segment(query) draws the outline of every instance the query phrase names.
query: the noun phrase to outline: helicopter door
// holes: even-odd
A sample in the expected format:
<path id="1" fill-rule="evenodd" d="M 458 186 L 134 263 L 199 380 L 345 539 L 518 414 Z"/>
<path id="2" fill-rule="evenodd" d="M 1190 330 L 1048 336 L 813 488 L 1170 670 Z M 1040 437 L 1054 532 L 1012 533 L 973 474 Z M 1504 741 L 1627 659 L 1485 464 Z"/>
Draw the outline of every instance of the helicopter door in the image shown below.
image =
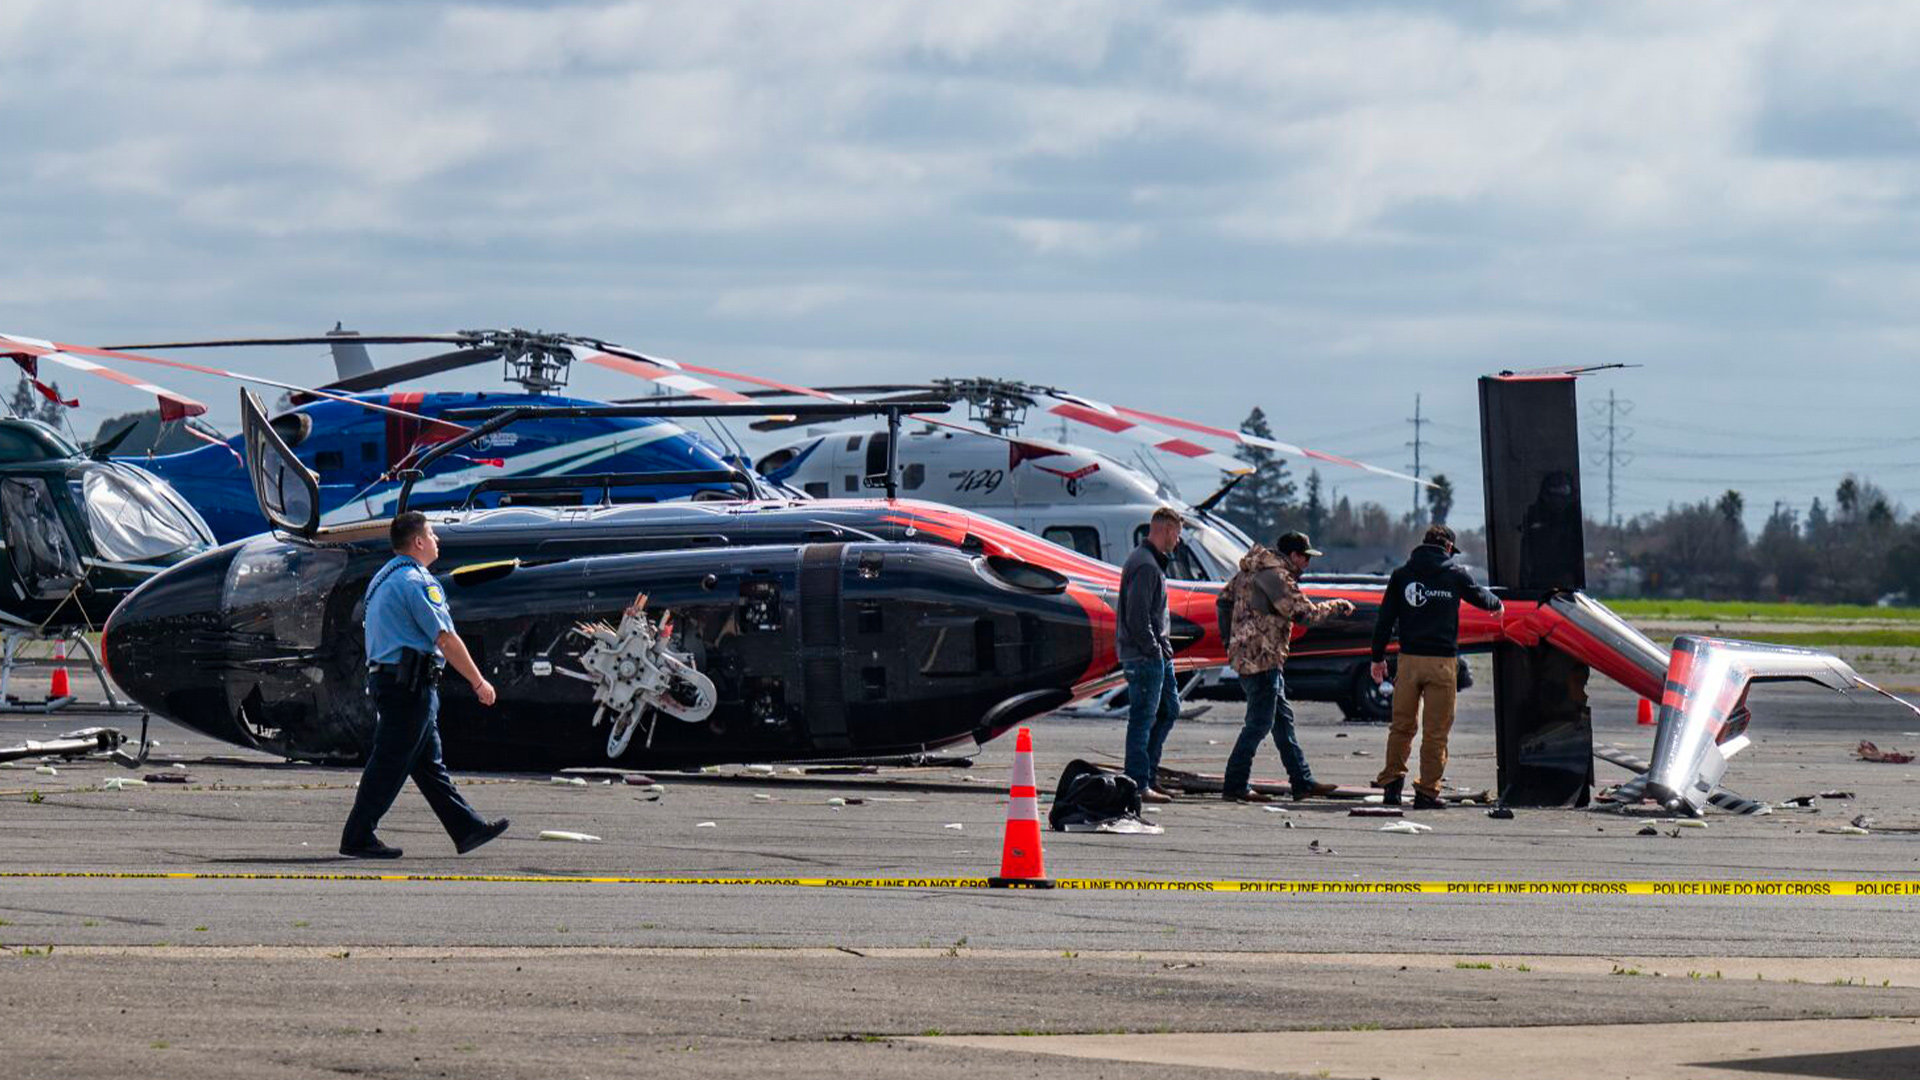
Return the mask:
<path id="1" fill-rule="evenodd" d="M 274 527 L 309 539 L 318 531 L 319 522 L 318 477 L 305 468 L 270 424 L 259 398 L 252 391 L 242 388 L 241 393 L 242 432 L 250 478 L 262 513 Z"/>
<path id="2" fill-rule="evenodd" d="M 16 476 L 0 480 L 0 519 L 4 524 L 6 547 L 19 590 L 32 599 L 57 599 L 65 595 L 85 578 L 74 541 L 61 519 L 46 481 L 40 477 Z"/>

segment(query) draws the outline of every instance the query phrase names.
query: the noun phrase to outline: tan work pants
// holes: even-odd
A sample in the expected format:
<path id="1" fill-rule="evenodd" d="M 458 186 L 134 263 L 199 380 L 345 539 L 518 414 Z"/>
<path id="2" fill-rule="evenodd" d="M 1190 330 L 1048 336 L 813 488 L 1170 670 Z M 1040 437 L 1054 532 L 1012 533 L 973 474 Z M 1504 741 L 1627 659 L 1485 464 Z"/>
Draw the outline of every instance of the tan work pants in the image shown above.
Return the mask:
<path id="1" fill-rule="evenodd" d="M 1375 785 L 1382 786 L 1407 776 L 1410 750 L 1417 729 L 1421 731 L 1420 774 L 1414 789 L 1437 798 L 1448 760 L 1448 739 L 1454 719 L 1457 691 L 1457 662 L 1455 658 L 1401 655 L 1398 661 L 1386 758 Z"/>

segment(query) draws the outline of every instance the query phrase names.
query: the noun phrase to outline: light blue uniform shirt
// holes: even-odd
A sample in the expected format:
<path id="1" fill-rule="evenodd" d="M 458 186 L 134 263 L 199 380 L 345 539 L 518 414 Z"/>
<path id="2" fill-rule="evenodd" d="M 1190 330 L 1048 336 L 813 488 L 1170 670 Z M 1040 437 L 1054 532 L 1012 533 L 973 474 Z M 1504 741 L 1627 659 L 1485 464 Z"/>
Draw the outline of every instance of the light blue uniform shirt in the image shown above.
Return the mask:
<path id="1" fill-rule="evenodd" d="M 432 655 L 439 655 L 437 637 L 441 631 L 451 632 L 455 629 L 441 584 L 426 568 L 410 556 L 400 555 L 391 560 L 372 580 L 367 600 L 364 629 L 367 655 L 370 662 L 391 663 L 399 661 L 403 647 Z"/>

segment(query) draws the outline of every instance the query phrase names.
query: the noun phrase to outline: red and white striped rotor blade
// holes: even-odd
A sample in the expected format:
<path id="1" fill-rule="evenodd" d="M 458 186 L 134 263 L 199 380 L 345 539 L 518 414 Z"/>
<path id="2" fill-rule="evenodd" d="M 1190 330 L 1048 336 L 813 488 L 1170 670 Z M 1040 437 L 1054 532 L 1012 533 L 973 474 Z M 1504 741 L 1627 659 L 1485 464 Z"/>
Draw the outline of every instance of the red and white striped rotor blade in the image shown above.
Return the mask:
<path id="1" fill-rule="evenodd" d="M 576 359 L 608 369 L 644 378 L 684 394 L 730 403 L 750 403 L 752 399 L 697 377 L 701 375 L 745 383 L 796 395 L 844 403 L 849 399 L 823 391 L 753 375 L 647 355 L 619 346 L 605 345 L 599 349 L 583 346 L 570 346 Z"/>
<path id="2" fill-rule="evenodd" d="M 73 362 L 89 357 L 161 366 L 299 393 L 344 403 L 456 431 L 468 430 L 465 425 L 396 408 L 383 404 L 231 370 L 212 367 L 181 360 L 162 359 L 138 354 L 0 334 L 0 350 L 5 349 L 7 342 L 27 342 L 51 348 L 68 358 L 57 361 L 130 386 L 152 391 L 162 396 L 161 408 L 163 419 L 171 418 L 166 397 L 170 396 L 192 408 L 178 415 L 200 415 L 206 411 L 204 404 L 98 364 L 85 367 Z"/>
<path id="3" fill-rule="evenodd" d="M 199 401 L 164 387 L 137 378 L 78 355 L 83 350 L 76 347 L 20 335 L 0 334 L 0 353 L 29 356 L 36 361 L 44 360 L 119 383 L 155 395 L 162 421 L 171 421 L 207 413 L 207 406 Z"/>
<path id="4" fill-rule="evenodd" d="M 1046 412 L 1142 443 L 1159 451 L 1187 458 L 1231 474 L 1249 473 L 1252 467 L 1246 462 L 1218 452 L 1125 416 L 1113 406 L 1065 394 L 1054 393 L 1055 404 L 1044 406 Z"/>
<path id="5" fill-rule="evenodd" d="M 1286 442 L 1122 406 L 1111 406 L 1064 394 L 1055 394 L 1059 398 L 1114 413 L 1110 419 L 1122 422 L 1130 419 L 1161 424 L 1191 432 L 1228 440 L 1243 445 L 1259 447 L 1288 455 L 1366 471 L 1383 476 L 1432 487 L 1431 481 L 1400 472 L 1331 453 L 1315 450 Z"/>

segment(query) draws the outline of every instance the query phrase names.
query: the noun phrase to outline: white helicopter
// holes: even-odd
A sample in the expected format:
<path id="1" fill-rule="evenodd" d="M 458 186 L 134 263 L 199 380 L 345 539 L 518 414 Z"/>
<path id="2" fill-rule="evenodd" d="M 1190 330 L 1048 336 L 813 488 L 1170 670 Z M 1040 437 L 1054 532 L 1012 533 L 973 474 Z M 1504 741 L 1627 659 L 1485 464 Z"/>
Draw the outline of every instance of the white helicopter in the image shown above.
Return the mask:
<path id="1" fill-rule="evenodd" d="M 947 398 L 969 404 L 969 424 L 927 418 L 923 429 L 900 431 L 897 457 L 901 492 L 988 515 L 1094 558 L 1118 564 L 1140 543 L 1155 508 L 1173 507 L 1185 520 L 1181 543 L 1171 557 L 1170 576 L 1178 579 L 1223 581 L 1231 577 L 1253 540 L 1215 510 L 1250 466 L 1153 426 L 1159 424 L 1414 481 L 1413 477 L 1301 447 L 1101 403 L 1048 388 L 996 379 L 947 379 L 928 384 L 821 388 L 824 393 L 858 395 L 869 401 L 875 393 Z M 760 455 L 753 465 L 762 476 L 817 498 L 846 497 L 881 484 L 893 435 L 887 430 L 810 430 L 804 437 Z M 1155 449 L 1212 465 L 1230 476 L 1224 486 L 1192 505 L 1145 471 L 1089 448 L 1019 434 L 1033 409 L 1138 441 Z M 1388 719 L 1392 698 L 1373 683 L 1362 660 L 1298 658 L 1287 665 L 1290 697 L 1336 703 L 1348 719 L 1379 722 Z M 1189 697 L 1237 698 L 1238 684 L 1224 668 L 1200 673 L 1182 690 Z M 790 421 L 770 420 L 750 425 L 760 432 L 798 426 Z M 1124 687 L 1102 703 L 1111 709 L 1124 700 Z"/>

